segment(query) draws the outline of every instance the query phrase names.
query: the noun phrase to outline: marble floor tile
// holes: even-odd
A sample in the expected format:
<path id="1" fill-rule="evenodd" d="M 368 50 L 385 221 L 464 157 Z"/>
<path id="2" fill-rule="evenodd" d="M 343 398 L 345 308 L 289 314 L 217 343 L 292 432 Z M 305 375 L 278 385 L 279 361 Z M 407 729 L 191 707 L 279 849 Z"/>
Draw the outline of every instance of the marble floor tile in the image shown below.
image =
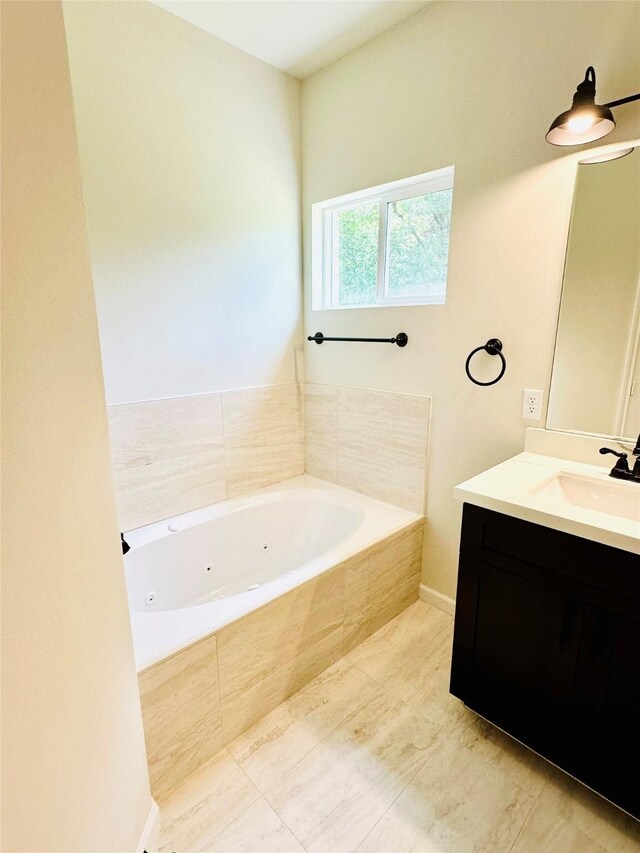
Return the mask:
<path id="1" fill-rule="evenodd" d="M 449 692 L 452 633 L 452 617 L 419 600 L 348 655 L 349 659 L 357 666 L 405 701 L 418 712 L 453 734 L 487 761 L 511 776 L 515 784 L 536 795 L 539 793 L 546 779 L 548 764 L 534 753 L 479 717 Z"/>
<path id="2" fill-rule="evenodd" d="M 419 600 L 414 603 L 348 654 L 349 660 L 369 676 L 402 698 L 410 696 L 416 689 L 415 679 L 417 674 L 430 671 L 432 664 L 431 648 L 435 637 L 453 624 L 451 616 Z"/>
<path id="3" fill-rule="evenodd" d="M 538 807 L 544 811 L 549 819 L 553 817 L 577 828 L 593 842 L 611 853 L 629 853 L 640 850 L 640 822 L 558 769 L 550 767 L 547 780 L 538 800 Z"/>
<path id="4" fill-rule="evenodd" d="M 398 853 L 405 851 L 432 853 L 486 851 L 490 853 L 623 853 L 640 849 L 640 824 L 474 714 L 448 693 L 451 637 L 451 618 L 419 601 L 239 737 L 222 752 L 180 784 L 160 802 L 162 829 L 160 853 L 202 851 L 303 851 Z"/>
<path id="5" fill-rule="evenodd" d="M 405 703 L 380 688 L 364 705 L 353 714 L 291 770 L 266 796 L 269 801 L 308 851 L 354 851 L 424 763 L 436 739 L 435 727 L 428 721 L 411 711 Z"/>
<path id="6" fill-rule="evenodd" d="M 597 844 L 578 827 L 566 821 L 556 810 L 547 808 L 538 801 L 534 807 L 522 828 L 515 843 L 511 849 L 511 853 L 604 853 L 605 848 Z"/>
<path id="7" fill-rule="evenodd" d="M 333 730 L 377 691 L 378 685 L 343 658 L 261 720 L 228 746 L 229 751 L 260 790 L 266 792 Z"/>
<path id="8" fill-rule="evenodd" d="M 160 802 L 161 826 L 159 853 L 183 853 L 200 849 L 259 798 L 260 794 L 227 751 L 223 750 L 173 790 L 168 798 Z"/>
<path id="9" fill-rule="evenodd" d="M 357 850 L 371 853 L 417 851 L 457 851 L 463 853 L 474 851 L 489 851 L 496 853 L 509 851 L 535 801 L 534 796 L 514 785 L 508 776 L 485 762 L 455 738 L 442 731 L 436 746 L 429 754 L 423 767 L 363 842 Z"/>
<path id="10" fill-rule="evenodd" d="M 437 723 L 448 724 L 455 722 L 461 717 L 466 718 L 469 714 L 462 702 L 449 693 L 449 689 L 453 627 L 451 622 L 443 630 L 438 632 L 424 649 L 422 662 L 414 650 L 414 660 L 399 668 L 385 681 L 385 686 Z"/>
<path id="11" fill-rule="evenodd" d="M 539 794 L 547 780 L 550 769 L 549 763 L 531 750 L 463 706 L 465 715 L 459 717 L 456 735 L 465 745 L 485 761 L 505 774 L 517 785 L 535 796 Z"/>
<path id="12" fill-rule="evenodd" d="M 278 815 L 262 797 L 235 819 L 211 842 L 198 849 L 202 853 L 239 853 L 244 850 L 248 853 L 304 853 L 304 849 Z"/>

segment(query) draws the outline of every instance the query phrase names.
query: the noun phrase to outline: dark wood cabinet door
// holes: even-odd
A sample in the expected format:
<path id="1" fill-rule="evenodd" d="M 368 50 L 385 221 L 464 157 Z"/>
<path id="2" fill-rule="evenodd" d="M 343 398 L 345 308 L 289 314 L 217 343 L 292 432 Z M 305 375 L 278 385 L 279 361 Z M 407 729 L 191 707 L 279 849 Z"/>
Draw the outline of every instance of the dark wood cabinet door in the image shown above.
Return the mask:
<path id="1" fill-rule="evenodd" d="M 615 601 L 604 604 L 587 603 L 574 683 L 573 708 L 573 734 L 579 753 L 577 775 L 592 787 L 636 816 L 640 815 L 640 783 L 638 779 L 640 760 L 640 619 L 615 607 Z"/>
<path id="2" fill-rule="evenodd" d="M 553 720 L 566 718 L 569 711 L 582 617 L 582 606 L 578 596 L 551 586 L 546 578 L 527 577 L 463 556 L 461 560 L 454 639 L 451 692 L 463 699 L 468 705 L 484 715 L 500 715 L 499 726 L 508 720 L 512 726 L 517 722 L 520 737 L 531 727 L 536 730 Z"/>
<path id="3" fill-rule="evenodd" d="M 640 738 L 640 619 L 631 617 L 616 610 L 610 604 L 600 605 L 589 603 L 585 609 L 585 623 L 576 672 L 574 699 L 577 717 L 605 742 L 612 745 L 629 745 L 632 740 Z"/>
<path id="4" fill-rule="evenodd" d="M 469 707 L 626 810 L 640 818 L 640 785 L 637 781 L 640 764 L 640 568 L 637 556 L 475 507 L 465 506 L 458 582 L 450 690 Z"/>

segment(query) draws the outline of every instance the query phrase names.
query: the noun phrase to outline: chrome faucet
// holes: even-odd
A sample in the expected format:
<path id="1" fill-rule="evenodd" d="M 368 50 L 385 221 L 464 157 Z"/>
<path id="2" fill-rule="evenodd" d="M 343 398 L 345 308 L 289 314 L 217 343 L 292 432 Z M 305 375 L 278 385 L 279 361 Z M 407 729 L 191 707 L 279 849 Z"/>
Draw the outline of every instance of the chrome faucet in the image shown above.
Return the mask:
<path id="1" fill-rule="evenodd" d="M 633 469 L 630 469 L 628 463 L 628 454 L 623 452 L 618 452 L 612 449 L 605 447 L 600 448 L 599 453 L 603 455 L 607 454 L 611 454 L 617 457 L 617 461 L 608 475 L 613 478 L 640 483 L 640 435 L 639 435 L 632 453 L 636 458 Z"/>

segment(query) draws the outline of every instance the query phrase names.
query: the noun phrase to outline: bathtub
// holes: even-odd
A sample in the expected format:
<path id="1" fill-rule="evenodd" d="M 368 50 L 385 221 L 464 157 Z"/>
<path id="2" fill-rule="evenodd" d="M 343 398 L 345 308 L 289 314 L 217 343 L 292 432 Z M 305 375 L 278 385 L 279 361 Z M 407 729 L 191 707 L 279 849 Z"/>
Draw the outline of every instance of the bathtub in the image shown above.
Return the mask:
<path id="1" fill-rule="evenodd" d="M 132 550 L 124 557 L 137 669 L 139 673 L 261 607 L 420 520 L 422 516 L 306 475 L 264 489 L 127 532 L 125 537 Z"/>

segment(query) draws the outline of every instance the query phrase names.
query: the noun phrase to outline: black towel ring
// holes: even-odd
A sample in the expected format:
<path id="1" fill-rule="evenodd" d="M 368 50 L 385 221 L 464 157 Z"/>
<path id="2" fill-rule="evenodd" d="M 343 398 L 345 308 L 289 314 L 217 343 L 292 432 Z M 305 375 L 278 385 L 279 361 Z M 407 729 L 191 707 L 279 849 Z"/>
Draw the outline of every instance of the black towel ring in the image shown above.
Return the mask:
<path id="1" fill-rule="evenodd" d="M 498 339 L 493 338 L 487 341 L 485 345 L 478 347 L 472 351 L 466 359 L 465 368 L 466 373 L 469 379 L 477 385 L 484 386 L 489 386 L 498 382 L 503 376 L 506 370 L 506 359 L 502 352 L 502 342 Z M 488 382 L 482 382 L 475 379 L 471 374 L 469 368 L 470 362 L 473 356 L 480 351 L 484 351 L 493 356 L 497 355 L 501 358 L 502 366 L 499 375 L 494 379 Z"/>

